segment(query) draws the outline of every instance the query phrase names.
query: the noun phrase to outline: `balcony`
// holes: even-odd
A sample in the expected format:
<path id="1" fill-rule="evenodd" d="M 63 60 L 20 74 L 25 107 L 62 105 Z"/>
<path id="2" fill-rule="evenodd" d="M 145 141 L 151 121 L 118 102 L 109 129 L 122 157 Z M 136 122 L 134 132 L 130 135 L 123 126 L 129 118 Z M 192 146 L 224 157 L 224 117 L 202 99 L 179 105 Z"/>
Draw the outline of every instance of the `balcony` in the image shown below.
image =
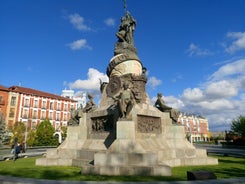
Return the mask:
<path id="1" fill-rule="evenodd" d="M 0 105 L 5 105 L 5 101 L 4 100 L 0 100 Z"/>

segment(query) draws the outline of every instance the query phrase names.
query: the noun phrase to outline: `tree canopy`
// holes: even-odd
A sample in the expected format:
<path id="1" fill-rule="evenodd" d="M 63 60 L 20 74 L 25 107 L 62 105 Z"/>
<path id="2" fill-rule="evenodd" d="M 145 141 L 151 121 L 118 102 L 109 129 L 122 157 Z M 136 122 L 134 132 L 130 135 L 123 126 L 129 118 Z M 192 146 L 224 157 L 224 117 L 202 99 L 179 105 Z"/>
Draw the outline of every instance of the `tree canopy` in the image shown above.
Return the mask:
<path id="1" fill-rule="evenodd" d="M 16 139 L 16 137 L 19 143 L 23 143 L 25 138 L 26 125 L 24 123 L 20 122 L 16 122 L 13 126 L 10 127 L 10 132 L 11 130 L 13 137 L 12 135 L 11 142 L 14 143 L 14 139 Z"/>
<path id="2" fill-rule="evenodd" d="M 8 144 L 10 140 L 11 137 L 9 131 L 6 129 L 4 119 L 1 119 L 0 117 L 0 146 L 5 145 L 3 144 Z M 1 117 L 1 113 L 0 115 Z"/>
<path id="3" fill-rule="evenodd" d="M 245 116 L 240 115 L 237 119 L 232 120 L 231 127 L 231 131 L 233 131 L 233 132 L 238 134 L 239 136 L 244 137 L 245 137 Z"/>
<path id="4" fill-rule="evenodd" d="M 54 136 L 55 130 L 53 126 L 52 125 L 49 120 L 44 120 L 37 126 L 36 133 L 36 141 L 38 146 L 47 146 L 58 145 L 58 141 Z"/>

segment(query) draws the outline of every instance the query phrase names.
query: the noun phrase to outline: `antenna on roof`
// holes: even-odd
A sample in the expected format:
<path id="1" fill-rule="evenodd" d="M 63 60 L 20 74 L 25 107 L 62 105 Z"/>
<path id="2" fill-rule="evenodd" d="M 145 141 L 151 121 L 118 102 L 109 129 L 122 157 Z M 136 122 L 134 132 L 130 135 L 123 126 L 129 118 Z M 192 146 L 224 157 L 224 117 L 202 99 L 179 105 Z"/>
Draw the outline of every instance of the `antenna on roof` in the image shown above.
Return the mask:
<path id="1" fill-rule="evenodd" d="M 22 82 L 20 81 L 19 80 L 19 85 L 17 86 L 21 87 L 22 86 Z"/>

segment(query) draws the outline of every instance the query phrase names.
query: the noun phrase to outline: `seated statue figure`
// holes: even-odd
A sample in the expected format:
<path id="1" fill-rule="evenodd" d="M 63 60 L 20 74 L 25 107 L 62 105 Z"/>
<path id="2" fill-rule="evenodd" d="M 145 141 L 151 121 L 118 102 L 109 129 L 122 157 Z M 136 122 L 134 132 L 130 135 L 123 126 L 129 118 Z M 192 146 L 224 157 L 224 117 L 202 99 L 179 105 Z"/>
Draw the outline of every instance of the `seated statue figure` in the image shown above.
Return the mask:
<path id="1" fill-rule="evenodd" d="M 85 104 L 87 105 L 83 108 L 83 112 L 86 113 L 93 111 L 96 107 L 96 105 L 93 99 L 93 96 L 90 94 L 88 94 L 88 97 L 89 101 Z"/>
<path id="2" fill-rule="evenodd" d="M 132 109 L 134 104 L 135 104 L 135 100 L 134 95 L 130 88 L 129 89 L 129 84 L 128 82 L 124 82 L 123 84 L 123 88 L 120 93 L 119 96 L 115 97 L 114 98 L 113 96 L 114 100 L 118 101 L 118 103 L 120 111 L 121 116 L 119 117 L 123 118 L 128 119 L 128 116 Z"/>
<path id="3" fill-rule="evenodd" d="M 82 116 L 82 112 L 83 114 L 82 110 L 83 108 L 81 104 L 80 107 L 76 110 L 72 109 L 71 112 L 71 116 L 68 122 L 68 125 L 78 125 L 79 124 L 79 120 Z"/>
<path id="4" fill-rule="evenodd" d="M 165 112 L 170 112 L 170 116 L 173 121 L 173 123 L 177 123 L 178 121 L 179 113 L 180 115 L 179 111 L 173 108 L 166 105 L 164 100 L 162 98 L 162 94 L 160 93 L 157 94 L 157 99 L 155 103 L 155 107 L 159 109 L 160 111 Z"/>

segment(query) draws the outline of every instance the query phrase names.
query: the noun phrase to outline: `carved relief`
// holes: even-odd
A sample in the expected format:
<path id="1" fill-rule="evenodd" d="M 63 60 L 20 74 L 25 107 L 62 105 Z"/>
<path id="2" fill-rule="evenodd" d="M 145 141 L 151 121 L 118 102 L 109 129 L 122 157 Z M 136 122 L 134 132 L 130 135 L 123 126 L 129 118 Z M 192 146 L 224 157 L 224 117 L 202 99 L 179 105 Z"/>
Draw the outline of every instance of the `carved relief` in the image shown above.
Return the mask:
<path id="1" fill-rule="evenodd" d="M 113 123 L 111 122 L 109 117 L 95 117 L 97 118 L 92 118 L 92 133 L 95 133 L 108 132 L 112 130 L 113 130 Z"/>
<path id="2" fill-rule="evenodd" d="M 138 115 L 137 118 L 138 122 L 137 120 L 137 128 L 138 132 L 143 133 L 153 133 L 160 134 L 162 131 L 161 125 L 161 121 L 160 117 L 156 117 L 148 116 Z"/>
<path id="3" fill-rule="evenodd" d="M 108 96 L 112 97 L 116 94 L 121 90 L 121 82 L 119 77 L 112 77 L 110 80 L 108 86 L 107 84 L 106 92 Z"/>

